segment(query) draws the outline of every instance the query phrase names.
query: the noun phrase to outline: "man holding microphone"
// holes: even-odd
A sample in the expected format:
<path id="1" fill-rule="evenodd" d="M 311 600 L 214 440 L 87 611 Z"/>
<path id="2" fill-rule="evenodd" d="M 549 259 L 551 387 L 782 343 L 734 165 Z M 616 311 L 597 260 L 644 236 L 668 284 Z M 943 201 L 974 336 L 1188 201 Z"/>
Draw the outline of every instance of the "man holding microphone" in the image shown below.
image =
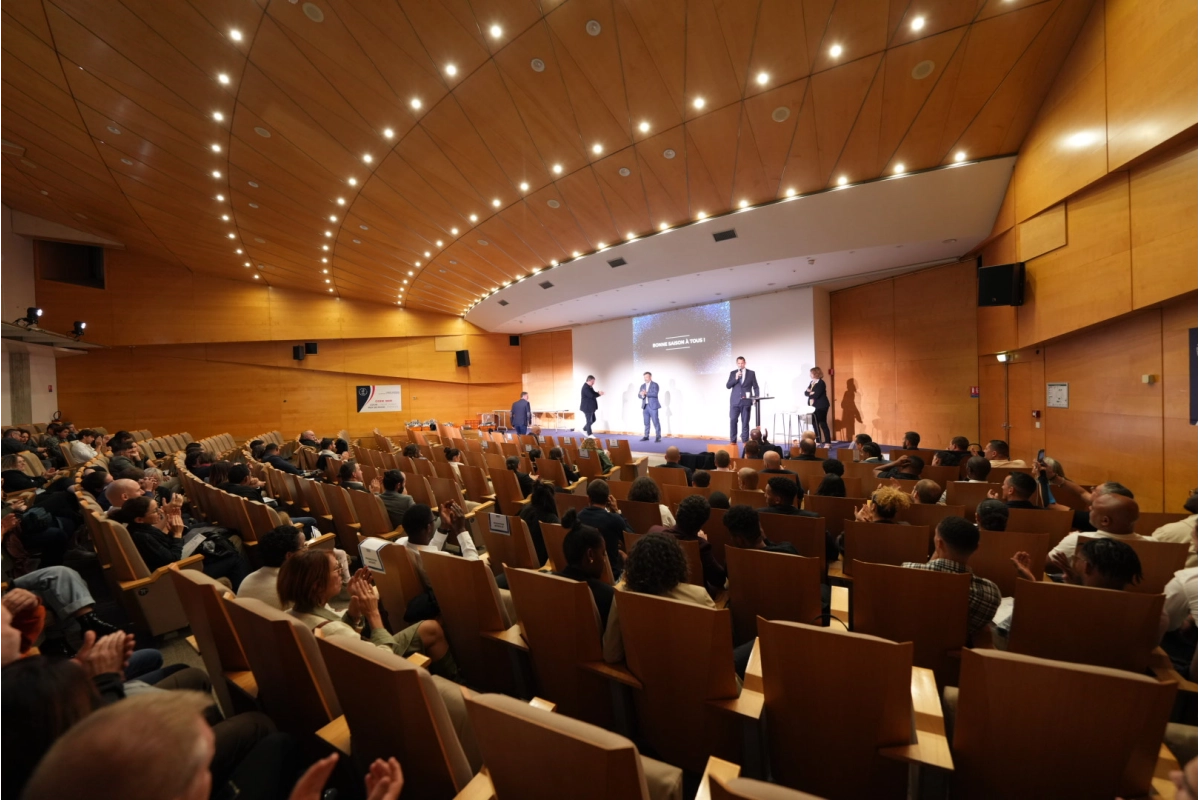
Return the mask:
<path id="1" fill-rule="evenodd" d="M 726 388 L 731 389 L 730 402 L 730 434 L 731 444 L 737 444 L 738 423 L 739 417 L 741 421 L 741 440 L 744 444 L 749 438 L 749 427 L 750 411 L 753 404 L 753 399 L 759 396 L 760 392 L 754 371 L 746 369 L 746 361 L 743 356 L 736 359 L 737 368 L 730 373 Z"/>

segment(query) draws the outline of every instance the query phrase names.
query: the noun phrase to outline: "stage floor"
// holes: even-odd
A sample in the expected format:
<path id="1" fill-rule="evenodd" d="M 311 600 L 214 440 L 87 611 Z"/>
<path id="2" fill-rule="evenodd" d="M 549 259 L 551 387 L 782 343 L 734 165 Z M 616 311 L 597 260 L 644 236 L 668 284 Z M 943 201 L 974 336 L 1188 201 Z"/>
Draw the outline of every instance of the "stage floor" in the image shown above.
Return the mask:
<path id="1" fill-rule="evenodd" d="M 641 441 L 641 437 L 635 434 L 610 434 L 598 431 L 594 434 L 602 443 L 609 439 L 624 439 L 628 441 L 631 451 L 637 453 L 663 455 L 669 446 L 677 446 L 682 452 L 699 453 L 706 452 L 709 445 L 729 443 L 725 439 L 684 437 L 677 436 L 663 437 L 661 441 L 656 443 L 653 436 L 647 441 Z M 581 430 L 563 430 L 542 428 L 540 433 L 556 437 L 567 436 L 582 438 L 587 435 Z M 833 444 L 834 449 L 850 446 L 848 442 Z"/>

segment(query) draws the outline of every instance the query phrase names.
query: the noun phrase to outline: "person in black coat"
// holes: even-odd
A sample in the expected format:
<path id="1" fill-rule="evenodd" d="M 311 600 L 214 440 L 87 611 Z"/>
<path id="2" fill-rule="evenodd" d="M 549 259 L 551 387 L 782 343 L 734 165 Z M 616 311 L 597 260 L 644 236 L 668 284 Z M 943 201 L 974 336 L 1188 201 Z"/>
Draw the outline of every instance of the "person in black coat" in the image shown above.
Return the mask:
<path id="1" fill-rule="evenodd" d="M 580 410 L 584 413 L 585 419 L 584 432 L 590 436 L 594 425 L 598 406 L 597 399 L 605 393 L 594 389 L 595 376 L 589 374 L 581 390 L 581 403 Z"/>
<path id="2" fill-rule="evenodd" d="M 827 422 L 827 418 L 830 402 L 828 398 L 826 385 L 823 379 L 823 370 L 819 367 L 815 367 L 810 370 L 811 381 L 809 387 L 805 390 L 805 394 L 814 410 L 813 415 L 813 422 L 814 430 L 818 442 L 827 444 L 831 442 L 831 433 Z"/>

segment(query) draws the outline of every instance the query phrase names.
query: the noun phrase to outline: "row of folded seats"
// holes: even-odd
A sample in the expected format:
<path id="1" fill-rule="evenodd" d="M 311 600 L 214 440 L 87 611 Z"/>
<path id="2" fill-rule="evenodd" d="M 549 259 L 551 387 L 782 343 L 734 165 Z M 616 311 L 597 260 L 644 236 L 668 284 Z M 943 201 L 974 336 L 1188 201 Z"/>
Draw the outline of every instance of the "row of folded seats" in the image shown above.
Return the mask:
<path id="1" fill-rule="evenodd" d="M 799 557 L 743 548 L 724 526 L 724 509 L 712 509 L 702 530 L 729 580 L 711 608 L 620 590 L 612 601 L 622 620 L 624 662 L 605 662 L 600 612 L 588 584 L 547 573 L 565 570 L 567 528 L 545 520 L 536 527 L 548 558 L 542 564 L 523 510 L 530 505 L 509 469 L 471 467 L 492 494 L 474 493 L 504 518 L 472 513 L 469 528 L 487 561 L 424 551 L 420 570 L 377 496 L 250 462 L 281 509 L 309 517 L 352 555 L 367 541 L 380 604 L 395 633 L 415 598 L 431 589 L 463 681 L 475 690 L 554 702 L 557 714 L 497 696 L 447 691 L 422 666 L 365 642 L 315 635 L 298 620 L 251 599 L 237 599 L 189 563 L 160 577 L 122 572 L 134 581 L 166 581 L 180 611 L 170 624 L 190 624 L 224 709 L 261 707 L 285 730 L 317 737 L 365 765 L 378 755 L 399 757 L 415 796 L 469 796 L 485 781 L 495 796 L 577 796 L 630 781 L 632 795 L 671 796 L 681 769 L 724 776 L 710 786 L 714 796 L 797 796 L 744 781 L 723 785 L 739 771 L 824 797 L 904 796 L 914 779 L 925 793 L 948 785 L 956 796 L 1013 796 L 1030 791 L 1080 797 L 1161 793 L 1171 756 L 1161 745 L 1180 691 L 1196 696 L 1156 646 L 1161 591 L 1180 548 L 1138 549 L 1146 578 L 1131 592 L 1117 592 L 1016 579 L 1008 560 L 1016 550 L 1031 551 L 1038 579 L 1043 555 L 1070 529 L 1070 513 L 1013 509 L 1007 531 L 984 531 L 972 567 L 1015 599 L 1008 652 L 966 648 L 970 576 L 900 568 L 905 561 L 925 562 L 940 518 L 970 512 L 966 506 L 909 506 L 907 527 L 859 522 L 853 513 L 867 498 L 803 497 L 802 505 L 821 516 L 759 515 L 767 540 L 792 544 Z M 367 440 L 353 453 L 376 470 L 405 467 L 406 489 L 420 503 L 463 497 L 472 480 L 455 483 L 434 441 L 428 458 L 408 457 Z M 198 515 L 240 532 L 248 548 L 282 519 L 263 504 L 214 489 L 179 465 L 184 488 Z M 631 501 L 618 465 L 608 485 L 629 525 L 626 553 L 687 496 L 710 494 L 653 469 L 664 503 Z M 580 480 L 553 495 L 558 515 L 590 504 Z M 688 583 L 706 586 L 698 542 L 684 540 Z M 734 671 L 734 645 L 752 647 L 742 681 Z M 846 554 L 828 561 L 828 534 L 842 535 Z M 606 777 L 594 773 L 600 752 L 619 767 Z M 764 506 L 763 493 L 743 490 L 731 500 Z M 952 732 L 943 716 L 943 700 L 954 711 Z M 639 757 L 630 738 L 659 759 Z M 109 533 L 122 552 L 128 547 L 116 530 Z M 611 564 L 597 580 L 613 582 Z"/>

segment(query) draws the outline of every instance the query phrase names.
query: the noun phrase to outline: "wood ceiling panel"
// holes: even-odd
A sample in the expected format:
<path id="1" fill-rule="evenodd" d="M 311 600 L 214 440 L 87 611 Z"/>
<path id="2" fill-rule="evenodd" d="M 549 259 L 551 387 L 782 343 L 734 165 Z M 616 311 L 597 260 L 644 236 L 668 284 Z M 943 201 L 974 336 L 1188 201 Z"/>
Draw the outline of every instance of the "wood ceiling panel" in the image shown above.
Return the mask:
<path id="1" fill-rule="evenodd" d="M 619 235 L 616 231 L 612 217 L 592 170 L 582 170 L 563 178 L 555 183 L 566 202 L 566 207 L 584 233 L 590 245 L 587 249 L 592 250 L 602 243 L 611 244 L 618 241 Z"/>
<path id="2" fill-rule="evenodd" d="M 878 153 L 870 171 L 874 176 L 880 174 L 889 162 L 916 116 L 937 84 L 947 64 L 962 42 L 966 28 L 960 27 L 935 36 L 928 37 L 888 51 L 885 57 L 883 72 L 885 90 L 883 100 L 878 143 Z M 914 78 L 913 70 L 925 61 L 933 62 L 933 71 L 923 78 Z"/>
<path id="3" fill-rule="evenodd" d="M 478 246 L 478 240 L 482 239 L 490 242 L 486 250 L 490 259 L 496 251 L 505 255 L 504 265 L 511 263 L 517 270 L 514 274 L 518 277 L 548 264 L 548 260 L 544 260 L 533 250 L 497 215 L 488 220 L 475 231 L 474 243 Z"/>
<path id="4" fill-rule="evenodd" d="M 485 207 L 486 203 L 472 185 L 442 151 L 423 128 L 417 127 L 399 144 L 395 152 L 436 192 L 456 209 L 457 218 L 443 223 L 461 229 L 470 228 L 469 215 Z"/>
<path id="5" fill-rule="evenodd" d="M 421 100 L 423 109 L 433 107 L 449 93 L 441 76 L 439 67 L 433 62 L 398 3 L 362 3 L 351 0 L 332 0 L 331 5 L 338 17 L 397 96 L 406 104 L 415 97 Z M 423 114 L 422 109 L 413 113 L 417 119 Z"/>
<path id="6" fill-rule="evenodd" d="M 710 172 L 697 144 L 686 127 L 684 133 L 689 207 L 686 219 L 696 218 L 701 212 L 709 217 L 726 210 L 729 206 L 728 195 L 732 188 L 731 183 L 721 187 L 716 183 L 718 176 Z"/>
<path id="7" fill-rule="evenodd" d="M 888 39 L 888 0 L 861 0 L 857 2 L 839 2 L 834 5 L 825 25 L 819 47 L 815 53 L 813 72 L 837 69 L 870 55 L 882 52 Z M 838 56 L 832 56 L 829 49 L 835 45 L 841 46 L 842 50 Z"/>
<path id="8" fill-rule="evenodd" d="M 1058 0 L 986 0 L 983 8 L 976 17 L 976 22 L 1043 2 L 1051 2 L 1057 4 Z"/>
<path id="9" fill-rule="evenodd" d="M 969 25 L 987 0 L 923 0 L 919 3 L 909 3 L 903 15 L 891 31 L 889 47 L 895 47 L 942 33 L 960 27 Z M 914 30 L 911 25 L 918 16 L 924 23 L 919 30 Z"/>
<path id="10" fill-rule="evenodd" d="M 792 0 L 760 0 L 754 45 L 749 64 L 749 74 L 752 78 L 760 72 L 766 72 L 769 76 L 769 83 L 764 87 L 751 80 L 744 91 L 748 98 L 787 85 L 809 75 L 811 60 L 806 41 L 805 18 L 803 4 Z"/>
<path id="11" fill-rule="evenodd" d="M 41 0 L 8 0 L 4 5 L 2 14 L 4 18 L 5 37 L 6 41 L 11 26 L 18 26 L 22 27 L 49 47 L 53 49 L 53 38 L 43 9 Z"/>
<path id="12" fill-rule="evenodd" d="M 680 96 L 673 96 L 627 7 L 622 3 L 614 3 L 613 7 L 617 38 L 620 42 L 623 79 L 630 122 L 633 127 L 633 135 L 635 142 L 675 125 L 684 119 Z M 647 123 L 649 131 L 641 131 L 639 126 L 643 122 Z"/>
<path id="13" fill-rule="evenodd" d="M 739 91 L 739 96 L 744 96 L 750 92 L 752 87 L 760 87 L 754 79 L 755 72 L 750 70 L 751 55 L 754 49 L 757 28 L 760 22 L 762 0 L 755 2 L 745 2 L 741 0 L 704 0 L 712 3 L 724 35 L 725 46 Z"/>
<path id="14" fill-rule="evenodd" d="M 601 95 L 583 70 L 581 63 L 574 58 L 561 45 L 555 49 L 559 55 L 562 79 L 571 99 L 571 105 L 588 157 L 594 160 L 628 146 L 631 142 L 630 124 L 627 112 L 614 115 L 603 101 Z M 601 147 L 601 153 L 596 154 L 593 147 L 598 143 Z M 613 78 L 619 80 L 619 73 Z"/>
<path id="15" fill-rule="evenodd" d="M 739 152 L 738 137 L 741 114 L 741 104 L 734 104 L 727 107 L 688 122 L 686 128 L 691 141 L 696 147 L 688 149 L 689 171 L 695 158 L 699 158 L 712 182 L 719 208 L 725 209 L 733 206 L 732 194 L 735 165 Z M 705 209 L 710 215 L 716 210 L 710 207 Z M 696 174 L 690 171 L 689 176 Z"/>
<path id="16" fill-rule="evenodd" d="M 685 115 L 685 102 L 686 0 L 661 0 L 651 3 L 646 3 L 639 0 L 619 0 L 619 3 L 628 14 L 638 32 L 641 43 L 649 54 L 656 68 L 656 73 L 666 88 L 681 121 Z"/>
<path id="17" fill-rule="evenodd" d="M 496 211 L 491 200 L 501 198 L 501 207 L 512 202 L 514 193 L 510 180 L 456 100 L 452 98 L 441 103 L 421 120 L 421 125 L 450 161 L 483 199 L 484 205 L 470 213 L 476 213 L 481 219 Z"/>
<path id="18" fill-rule="evenodd" d="M 821 187 L 826 184 L 858 115 L 882 60 L 882 54 L 877 54 L 813 75 L 810 84 L 816 123 L 818 160 L 818 174 Z"/>
<path id="19" fill-rule="evenodd" d="M 740 40 L 745 36 L 742 25 L 731 31 L 724 26 L 712 0 L 687 0 L 685 60 L 685 119 L 693 119 L 706 114 L 709 109 L 719 109 L 740 100 L 743 81 L 739 81 L 739 70 L 734 67 L 727 36 Z M 730 9 L 727 13 L 736 19 L 745 13 L 756 11 L 756 3 L 742 3 L 743 13 Z M 704 100 L 704 107 L 697 109 L 694 104 L 697 99 Z M 742 50 L 741 41 L 735 47 Z"/>
<path id="20" fill-rule="evenodd" d="M 469 6 L 481 32 L 486 32 L 485 40 L 490 51 L 494 54 L 507 46 L 512 39 L 532 26 L 538 23 L 543 13 L 536 0 L 471 0 Z M 502 31 L 499 37 L 493 37 L 490 32 L 492 25 L 498 25 Z"/>
<path id="21" fill-rule="evenodd" d="M 805 78 L 749 98 L 745 102 L 741 136 L 752 136 L 762 167 L 770 197 L 778 197 L 781 180 L 795 133 L 801 106 L 809 83 Z M 771 116 L 779 107 L 788 110 L 787 118 L 779 123 Z"/>
<path id="22" fill-rule="evenodd" d="M 414 233 L 427 243 L 454 238 L 450 231 L 453 227 L 461 232 L 466 226 L 462 224 L 459 212 L 448 202 L 436 193 L 406 161 L 393 154 L 382 163 L 376 173 L 376 178 L 364 188 L 364 195 L 381 182 L 407 202 L 420 226 L 413 229 Z"/>
<path id="23" fill-rule="evenodd" d="M 426 0 L 397 0 L 405 15 L 432 61 L 439 69 L 447 86 L 452 88 L 482 65 L 489 57 L 483 33 L 463 2 L 430 2 Z M 457 68 L 457 76 L 446 76 L 444 69 L 451 63 Z"/>
<path id="24" fill-rule="evenodd" d="M 537 262 L 534 266 L 548 266 L 552 260 L 561 261 L 568 257 L 569 253 L 550 231 L 544 227 L 531 208 L 532 199 L 525 202 L 515 204 L 504 210 L 498 215 L 515 235 L 519 236 L 526 246 L 536 254 Z"/>
<path id="25" fill-rule="evenodd" d="M 629 234 L 640 236 L 652 232 L 653 228 L 641 172 L 641 165 L 634 148 L 627 148 L 597 163 L 593 168 L 612 214 L 615 224 L 622 239 L 630 238 Z M 628 174 L 622 175 L 620 170 L 626 170 Z"/>
<path id="26" fill-rule="evenodd" d="M 844 177 L 853 182 L 876 178 L 880 174 L 877 165 L 885 80 L 885 71 L 881 68 L 876 73 L 870 88 L 860 108 L 854 125 L 845 143 L 832 173 L 828 178 L 828 183 L 835 183 Z"/>
<path id="27" fill-rule="evenodd" d="M 92 177 L 103 182 L 107 178 L 106 170 L 97 153 L 97 146 L 84 130 L 71 126 L 59 124 L 56 118 L 17 92 L 9 92 L 4 96 L 5 127 L 10 133 L 8 140 L 27 148 L 40 147 L 54 153 L 59 158 Z"/>
<path id="28" fill-rule="evenodd" d="M 779 196 L 786 196 L 787 192 L 803 193 L 825 188 L 827 176 L 821 173 L 819 161 L 813 81 L 810 77 L 803 102 L 797 115 L 795 131 L 780 184 Z"/>
<path id="29" fill-rule="evenodd" d="M 556 183 L 526 197 L 523 204 L 528 210 L 530 214 L 554 240 L 565 253 L 558 260 L 564 260 L 568 252 L 585 252 L 591 249 L 591 244 L 580 225 L 568 208 L 566 199 Z M 556 207 L 549 206 L 549 202 L 555 202 Z"/>
<path id="30" fill-rule="evenodd" d="M 399 249 L 413 253 L 413 259 L 424 260 L 431 258 L 420 254 L 426 251 L 436 254 L 436 241 L 445 241 L 450 238 L 437 225 L 433 224 L 423 210 L 414 205 L 385 182 L 376 180 L 366 186 L 345 218 L 344 227 L 354 230 L 356 235 L 360 224 L 374 225 L 391 238 Z"/>
<path id="31" fill-rule="evenodd" d="M 762 158 L 743 107 L 742 117 L 739 122 L 739 130 L 732 197 L 732 207 L 738 207 L 744 202 L 752 205 L 773 200 L 775 196 L 775 185 L 767 176 Z"/>
<path id="32" fill-rule="evenodd" d="M 96 150 L 109 165 L 121 158 L 138 159 L 152 167 L 154 174 L 169 182 L 174 190 L 191 192 L 197 195 L 206 195 L 214 180 L 205 170 L 224 169 L 223 155 L 193 145 L 187 150 L 176 151 L 162 147 L 142 136 L 141 132 L 124 126 L 119 134 L 114 134 L 106 128 L 110 123 L 108 117 L 81 103 L 78 108 L 88 129 L 97 142 Z"/>
<path id="33" fill-rule="evenodd" d="M 31 93 L 65 119 L 72 119 L 73 115 L 68 108 L 71 101 L 69 87 L 64 76 L 62 67 L 53 50 L 30 36 L 19 26 L 14 25 L 11 29 L 5 27 L 3 41 L 3 74 L 6 81 Z"/>
<path id="34" fill-rule="evenodd" d="M 643 166 L 642 174 L 653 226 L 657 227 L 664 222 L 673 225 L 689 219 L 688 179 L 684 130 L 681 125 L 637 143 L 635 149 Z M 673 158 L 665 158 L 666 151 L 673 151 Z"/>
<path id="35" fill-rule="evenodd" d="M 574 0 L 561 6 L 546 18 L 547 25 L 553 32 L 553 45 L 556 60 L 573 62 L 614 122 L 629 136 L 634 126 L 630 119 L 622 61 L 623 43 L 617 34 L 617 25 L 612 2 L 608 0 Z M 586 30 L 586 25 L 591 19 L 601 23 L 602 33 L 598 36 L 590 36 Z M 581 121 L 581 130 L 600 136 L 602 131 L 592 130 Z"/>

